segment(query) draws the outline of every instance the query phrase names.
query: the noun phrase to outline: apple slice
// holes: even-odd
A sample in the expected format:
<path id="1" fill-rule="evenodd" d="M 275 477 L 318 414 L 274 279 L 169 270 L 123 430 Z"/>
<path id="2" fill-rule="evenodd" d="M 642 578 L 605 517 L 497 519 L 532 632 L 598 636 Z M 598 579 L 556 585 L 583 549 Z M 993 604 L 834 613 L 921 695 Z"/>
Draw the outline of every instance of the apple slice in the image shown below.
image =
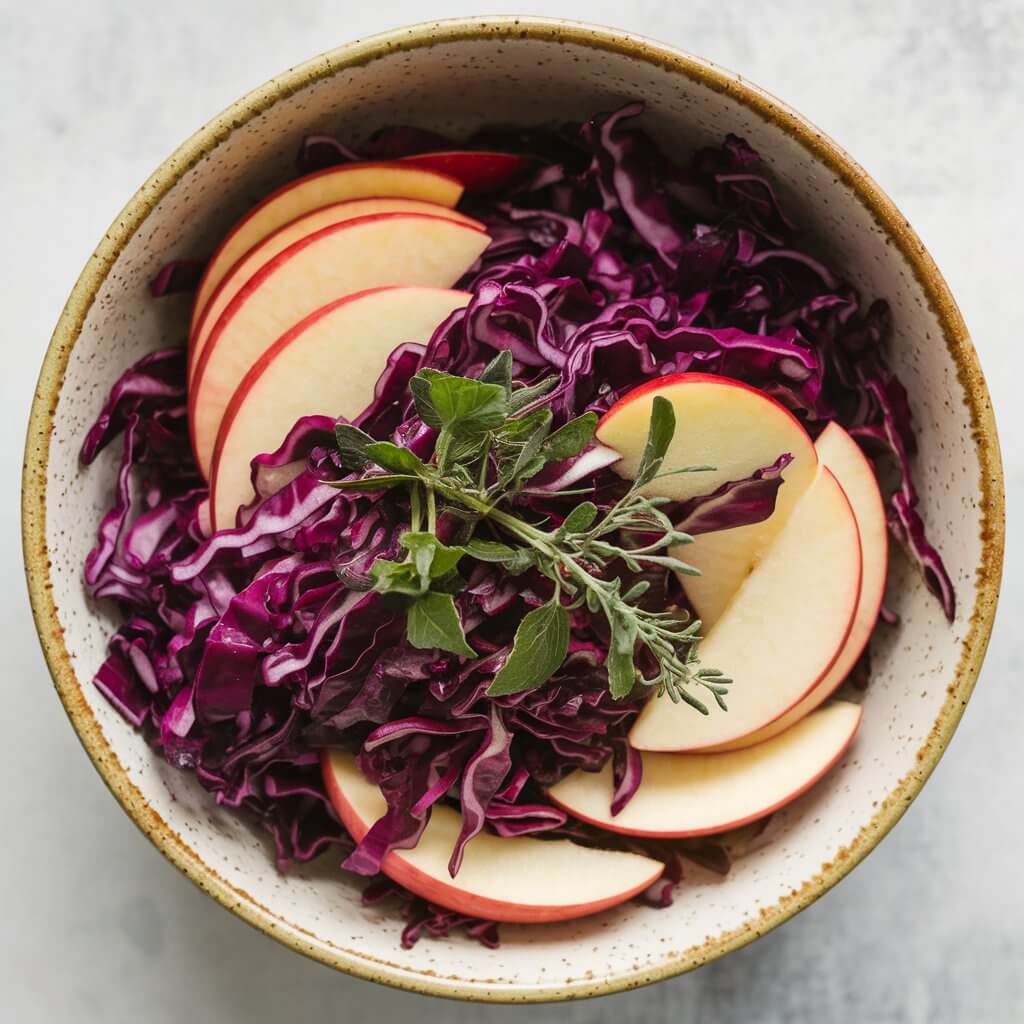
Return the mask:
<path id="1" fill-rule="evenodd" d="M 189 393 L 190 426 L 194 453 L 202 473 L 208 477 L 215 442 L 226 407 L 243 377 L 264 352 L 287 330 L 328 302 L 355 292 L 390 285 L 416 285 L 450 288 L 472 265 L 490 241 L 487 234 L 471 226 L 440 217 L 405 213 L 381 214 L 335 224 L 294 243 L 262 267 L 235 296 L 214 327 L 196 367 Z"/>
<path id="2" fill-rule="evenodd" d="M 747 735 L 777 719 L 804 698 L 827 674 L 846 643 L 860 598 L 861 552 L 856 520 L 843 490 L 828 469 L 820 467 L 814 480 L 796 504 L 775 539 L 701 643 L 699 653 L 702 664 L 719 669 L 733 681 L 728 698 L 729 711 L 721 712 L 712 702 L 710 715 L 702 715 L 685 703 L 656 697 L 649 700 L 632 728 L 629 741 L 640 750 L 693 751 L 720 745 Z"/>
<path id="3" fill-rule="evenodd" d="M 301 416 L 317 414 L 354 418 L 371 402 L 378 378 L 391 352 L 405 341 L 427 342 L 437 325 L 456 309 L 464 307 L 472 297 L 468 292 L 420 287 L 390 287 L 349 295 L 317 310 L 279 338 L 255 363 L 241 382 L 225 412 L 213 456 L 210 488 L 211 516 L 215 530 L 234 526 L 237 510 L 254 499 L 250 466 L 253 456 L 274 450 Z"/>
<path id="4" fill-rule="evenodd" d="M 666 476 L 649 485 L 644 491 L 680 501 L 711 493 L 726 482 L 743 479 L 789 452 L 794 458 L 783 472 L 774 515 L 764 522 L 727 531 L 729 543 L 705 552 L 700 539 L 671 553 L 702 570 L 703 576 L 684 578 L 687 595 L 707 628 L 714 623 L 771 541 L 814 476 L 817 459 L 813 443 L 796 417 L 778 402 L 754 388 L 732 379 L 704 373 L 678 373 L 655 379 L 626 394 L 602 417 L 596 432 L 597 440 L 623 454 L 614 471 L 628 479 L 634 477 L 645 446 L 654 397 L 662 396 L 672 403 L 676 419 L 676 432 L 662 465 L 665 472 L 690 466 L 711 465 L 715 471 Z"/>
<path id="5" fill-rule="evenodd" d="M 347 200 L 377 197 L 399 197 L 422 200 L 453 208 L 461 197 L 464 188 L 455 178 L 427 167 L 417 167 L 395 162 L 368 162 L 342 165 L 310 174 L 280 187 L 247 213 L 224 238 L 209 261 L 195 299 L 192 324 L 194 328 L 208 300 L 231 267 L 251 248 L 285 224 L 320 207 Z"/>
<path id="6" fill-rule="evenodd" d="M 456 912 L 497 921 L 535 923 L 565 920 L 592 914 L 622 903 L 647 888 L 664 871 L 661 863 L 641 855 L 585 848 L 566 840 L 542 840 L 528 837 L 504 838 L 483 832 L 468 842 L 461 867 L 454 880 L 448 873 L 448 862 L 461 827 L 461 816 L 451 807 L 435 805 L 425 831 L 414 849 L 391 851 L 383 861 L 383 873 L 417 895 Z M 327 794 L 343 823 L 357 843 L 387 809 L 379 789 L 363 777 L 350 754 L 334 751 L 323 754 L 322 763 Z"/>
<path id="7" fill-rule="evenodd" d="M 728 743 L 710 748 L 708 752 L 735 750 L 763 742 L 787 729 L 824 702 L 846 678 L 864 649 L 877 620 L 885 588 L 888 559 L 887 527 L 882 499 L 871 464 L 856 443 L 842 427 L 831 422 L 816 441 L 815 446 L 820 460 L 836 477 L 850 502 L 858 528 L 863 562 L 860 596 L 851 630 L 844 647 L 829 671 L 803 699 L 781 717 L 753 733 Z"/>
<path id="8" fill-rule="evenodd" d="M 190 335 L 188 359 L 189 376 L 191 377 L 213 328 L 233 298 L 260 268 L 291 245 L 320 230 L 345 221 L 383 213 L 417 213 L 444 217 L 484 231 L 484 225 L 460 213 L 437 204 L 412 199 L 390 198 L 372 198 L 347 201 L 320 208 L 287 224 L 250 249 L 229 271 L 209 298 Z"/>
<path id="9" fill-rule="evenodd" d="M 480 194 L 494 192 L 513 184 L 525 177 L 536 165 L 536 159 L 525 155 L 493 151 L 456 150 L 418 154 L 401 158 L 403 163 L 449 175 L 462 183 L 469 194 Z"/>
<path id="10" fill-rule="evenodd" d="M 711 834 L 735 828 L 770 814 L 808 790 L 836 764 L 851 742 L 862 718 L 861 706 L 840 701 L 816 711 L 777 737 L 744 750 L 721 754 L 643 754 L 642 783 L 620 814 L 613 817 L 610 810 L 613 788 L 611 764 L 598 773 L 576 771 L 548 791 L 552 801 L 576 817 L 610 831 L 646 837 L 675 838 Z"/>

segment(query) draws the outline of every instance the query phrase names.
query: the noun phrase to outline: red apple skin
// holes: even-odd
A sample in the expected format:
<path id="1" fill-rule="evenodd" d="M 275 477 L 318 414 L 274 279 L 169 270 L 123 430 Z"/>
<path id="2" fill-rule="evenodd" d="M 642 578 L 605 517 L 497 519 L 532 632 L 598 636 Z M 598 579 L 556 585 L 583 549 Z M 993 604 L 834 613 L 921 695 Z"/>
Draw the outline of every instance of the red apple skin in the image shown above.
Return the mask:
<path id="1" fill-rule="evenodd" d="M 440 906 L 467 915 L 500 922 L 534 924 L 568 920 L 591 915 L 616 906 L 640 894 L 661 875 L 660 867 L 649 878 L 633 889 L 593 903 L 554 907 L 517 905 L 464 892 L 455 885 L 428 875 L 403 860 L 400 851 L 391 851 L 384 860 L 384 874 L 411 892 Z M 325 751 L 321 758 L 323 776 L 329 798 L 335 811 L 357 844 L 369 829 L 348 802 L 329 768 L 329 753 Z"/>
<path id="2" fill-rule="evenodd" d="M 194 457 L 201 467 L 203 462 L 199 455 L 196 433 L 196 397 L 200 392 L 200 382 L 219 340 L 220 331 L 233 312 L 241 306 L 253 292 L 259 288 L 266 277 L 304 248 L 315 243 L 324 236 L 372 221 L 414 217 L 426 219 L 441 219 L 418 214 L 378 214 L 371 217 L 343 222 L 338 225 L 323 228 L 291 246 L 266 264 L 241 288 L 225 311 L 207 342 L 197 364 L 188 392 L 188 411 L 190 438 Z M 480 234 L 486 237 L 486 233 L 481 230 Z M 466 226 L 468 230 L 475 230 Z"/>
<path id="3" fill-rule="evenodd" d="M 536 165 L 536 159 L 524 155 L 493 151 L 456 150 L 452 151 L 417 154 L 402 158 L 401 162 L 436 171 L 456 179 L 465 187 L 467 193 L 479 195 L 495 192 L 518 182 L 533 170 Z"/>
<path id="4" fill-rule="evenodd" d="M 280 232 L 293 227 L 299 222 L 321 213 L 326 214 L 334 210 L 342 211 L 345 207 L 365 201 L 364 198 L 331 203 L 302 215 L 286 223 L 246 251 L 235 264 L 222 275 L 217 285 L 206 297 L 201 307 L 197 301 L 194 310 L 187 348 L 188 364 L 188 381 L 192 380 L 201 353 L 197 356 L 196 349 L 197 341 L 210 325 L 210 317 L 225 289 L 232 280 L 236 270 L 246 262 L 252 254 Z M 404 213 L 417 212 L 453 220 L 485 231 L 484 224 L 453 209 L 421 200 L 408 200 L 403 197 L 370 197 L 376 203 L 393 199 L 405 203 L 415 202 L 421 204 L 421 210 L 397 210 Z M 388 211 L 378 210 L 361 216 L 378 216 Z M 304 182 L 315 175 L 299 180 Z M 336 223 L 340 223 L 345 219 L 340 217 Z M 323 225 L 318 231 L 330 225 Z"/>
<path id="5" fill-rule="evenodd" d="M 289 182 L 276 189 L 247 211 L 223 237 L 207 262 L 207 267 L 197 288 L 196 295 L 201 297 L 206 289 L 207 278 L 211 268 L 217 264 L 219 256 L 236 235 L 253 216 L 282 195 L 306 182 L 339 172 L 339 166 L 332 166 L 311 173 Z M 350 164 L 340 165 L 347 169 L 356 168 L 388 168 L 396 166 L 397 161 L 368 161 Z M 201 306 L 197 305 L 193 313 L 192 329 L 198 317 L 205 305 L 205 301 Z M 458 181 L 451 175 L 445 175 L 443 171 L 435 170 L 439 174 L 451 178 L 454 183 Z"/>
<path id="6" fill-rule="evenodd" d="M 831 760 L 802 785 L 783 798 L 763 809 L 734 821 L 704 829 L 673 831 L 650 831 L 618 827 L 614 822 L 600 821 L 581 814 L 579 810 L 561 803 L 554 794 L 547 793 L 551 802 L 565 810 L 574 817 L 604 830 L 620 834 L 653 839 L 680 839 L 719 834 L 754 822 L 770 815 L 800 797 L 825 777 L 844 757 L 857 732 L 863 716 L 862 712 L 854 724 L 847 739 Z M 705 751 L 698 751 L 695 756 L 712 756 Z M 728 756 L 724 753 L 715 756 Z"/>

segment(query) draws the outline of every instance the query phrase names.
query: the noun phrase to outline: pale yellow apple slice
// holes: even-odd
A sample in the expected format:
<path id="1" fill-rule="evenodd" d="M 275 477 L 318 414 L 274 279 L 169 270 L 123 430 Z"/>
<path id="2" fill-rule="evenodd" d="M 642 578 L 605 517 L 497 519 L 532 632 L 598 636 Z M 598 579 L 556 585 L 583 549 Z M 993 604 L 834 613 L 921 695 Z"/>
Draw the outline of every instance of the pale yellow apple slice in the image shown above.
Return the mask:
<path id="1" fill-rule="evenodd" d="M 465 306 L 472 296 L 466 292 L 424 287 L 392 287 L 357 293 L 320 308 L 279 338 L 256 362 L 241 382 L 225 412 L 213 456 L 210 489 L 212 523 L 216 530 L 234 526 L 237 510 L 254 499 L 250 463 L 254 455 L 275 450 L 299 417 L 316 414 L 354 418 L 372 401 L 376 383 L 392 351 L 404 342 L 427 342 L 436 327 L 454 310 Z"/>
<path id="2" fill-rule="evenodd" d="M 228 272 L 209 298 L 191 333 L 188 357 L 188 366 L 190 379 L 212 330 L 223 312 L 249 279 L 263 266 L 294 243 L 324 228 L 350 220 L 382 213 L 417 213 L 445 217 L 484 231 L 483 225 L 461 213 L 437 204 L 414 199 L 390 198 L 369 198 L 337 203 L 313 211 L 288 223 L 250 249 Z"/>
<path id="3" fill-rule="evenodd" d="M 845 679 L 861 654 L 876 624 L 885 588 L 888 559 L 887 527 L 882 499 L 872 467 L 858 445 L 840 425 L 831 422 L 815 443 L 821 463 L 835 475 L 850 502 L 858 528 L 863 562 L 860 596 L 852 627 L 844 647 L 831 668 L 819 682 L 801 701 L 779 718 L 747 736 L 713 748 L 709 751 L 735 750 L 763 742 L 784 731 L 823 703 Z"/>
<path id="4" fill-rule="evenodd" d="M 661 875 L 664 865 L 650 858 L 630 853 L 585 848 L 566 840 L 543 840 L 529 837 L 505 838 L 483 832 L 468 842 L 460 869 L 453 880 L 447 868 L 461 825 L 461 816 L 451 807 L 435 806 L 426 829 L 413 849 L 391 851 L 383 861 L 384 874 L 425 899 L 459 913 L 497 921 L 531 923 L 565 920 L 596 913 L 621 903 L 643 891 Z M 353 838 L 358 842 L 387 809 L 379 789 L 363 778 L 350 754 L 330 751 L 323 756 L 324 781 L 334 808 Z"/>
<path id="5" fill-rule="evenodd" d="M 458 204 L 464 187 L 457 179 L 433 168 L 393 162 L 369 162 L 343 165 L 312 173 L 280 187 L 247 213 L 224 238 L 209 261 L 195 299 L 192 324 L 196 325 L 208 300 L 231 267 L 255 245 L 287 223 L 318 208 L 348 200 L 378 197 L 397 197 L 422 200 L 450 208 Z"/>
<path id="6" fill-rule="evenodd" d="M 813 477 L 818 459 L 811 438 L 793 414 L 774 399 L 741 382 L 711 374 L 681 373 L 655 379 L 626 394 L 603 416 L 596 433 L 599 441 L 621 453 L 622 460 L 612 468 L 627 479 L 634 477 L 645 446 L 654 397 L 660 396 L 672 402 L 677 428 L 663 463 L 663 472 L 701 465 L 714 466 L 713 472 L 682 473 L 655 480 L 644 491 L 680 501 L 711 493 L 722 484 L 746 478 L 787 452 L 794 458 L 783 472 L 774 514 L 764 522 L 728 531 L 730 543 L 707 552 L 700 539 L 671 553 L 702 570 L 702 577 L 685 577 L 686 594 L 707 627 L 713 624 L 768 545 Z"/>
<path id="7" fill-rule="evenodd" d="M 640 750 L 685 751 L 707 749 L 745 736 L 777 719 L 804 698 L 830 670 L 849 635 L 860 595 L 861 555 L 857 525 L 850 504 L 831 471 L 821 466 L 814 480 L 794 506 L 775 539 L 699 646 L 701 664 L 718 669 L 733 680 L 727 700 L 729 711 L 721 711 L 705 692 L 711 712 L 705 716 L 683 702 L 673 703 L 666 697 L 649 699 L 629 734 L 632 745 Z M 701 698 L 699 686 L 692 691 Z"/>
<path id="8" fill-rule="evenodd" d="M 487 234 L 473 227 L 444 218 L 410 213 L 377 215 L 332 225 L 295 243 L 268 262 L 246 283 L 219 318 L 198 361 L 189 392 L 190 426 L 194 453 L 202 473 L 208 477 L 213 450 L 225 409 L 245 374 L 279 336 L 317 309 L 338 298 L 364 290 L 391 285 L 418 285 L 448 288 L 468 270 L 490 242 Z"/>
<path id="9" fill-rule="evenodd" d="M 576 771 L 549 790 L 551 800 L 576 817 L 611 831 L 647 837 L 671 838 L 711 834 L 735 828 L 770 814 L 808 790 L 837 763 L 854 737 L 862 716 L 861 706 L 846 702 L 837 702 L 812 713 L 785 732 L 761 744 L 731 753 L 705 754 L 643 753 L 642 783 L 623 810 L 614 817 L 609 810 L 613 792 L 612 768 L 609 764 L 599 773 Z"/>

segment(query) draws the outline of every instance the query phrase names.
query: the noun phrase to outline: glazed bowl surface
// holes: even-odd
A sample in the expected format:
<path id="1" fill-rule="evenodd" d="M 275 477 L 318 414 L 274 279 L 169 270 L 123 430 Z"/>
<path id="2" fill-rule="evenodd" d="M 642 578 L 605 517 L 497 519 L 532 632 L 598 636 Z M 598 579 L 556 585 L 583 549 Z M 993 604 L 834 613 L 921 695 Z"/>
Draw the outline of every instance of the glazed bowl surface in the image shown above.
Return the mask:
<path id="1" fill-rule="evenodd" d="M 206 125 L 168 158 L 124 208 L 101 242 L 70 296 L 46 355 L 29 424 L 23 492 L 23 524 L 27 577 L 39 634 L 59 694 L 92 761 L 125 810 L 170 860 L 225 907 L 299 952 L 358 976 L 426 993 L 481 1000 L 524 1001 L 581 997 L 630 988 L 694 968 L 758 937 L 815 900 L 846 874 L 899 819 L 937 762 L 964 710 L 984 655 L 998 593 L 1003 541 L 1003 495 L 998 443 L 985 384 L 959 312 L 930 256 L 897 209 L 849 156 L 795 112 L 743 80 L 698 58 L 625 33 L 572 23 L 509 17 L 428 23 L 349 44 L 274 78 Z M 820 785 L 779 814 L 772 841 L 739 861 L 725 880 L 694 871 L 670 908 L 658 911 L 631 905 L 578 921 L 546 926 L 503 926 L 503 946 L 493 951 L 459 937 L 399 948 L 399 917 L 391 910 L 360 905 L 359 886 L 341 875 L 330 855 L 285 877 L 276 874 L 266 839 L 230 811 L 217 808 L 192 777 L 163 763 L 90 684 L 116 622 L 110 609 L 88 601 L 80 569 L 113 488 L 115 445 L 86 473 L 76 461 L 81 440 L 117 375 L 144 352 L 183 338 L 188 318 L 187 299 L 151 300 L 146 284 L 165 260 L 208 252 L 234 219 L 268 191 L 293 176 L 298 142 L 309 132 L 331 132 L 355 144 L 383 125 L 406 122 L 460 136 L 488 122 L 538 123 L 583 118 L 637 97 L 646 100 L 643 123 L 669 152 L 687 152 L 734 131 L 763 155 L 784 202 L 818 250 L 867 296 L 886 296 L 893 309 L 892 365 L 909 388 L 920 444 L 916 467 L 925 519 L 954 580 L 959 608 L 952 626 L 903 557 L 893 558 L 888 601 L 902 623 L 876 636 L 862 730 L 840 766 Z"/>

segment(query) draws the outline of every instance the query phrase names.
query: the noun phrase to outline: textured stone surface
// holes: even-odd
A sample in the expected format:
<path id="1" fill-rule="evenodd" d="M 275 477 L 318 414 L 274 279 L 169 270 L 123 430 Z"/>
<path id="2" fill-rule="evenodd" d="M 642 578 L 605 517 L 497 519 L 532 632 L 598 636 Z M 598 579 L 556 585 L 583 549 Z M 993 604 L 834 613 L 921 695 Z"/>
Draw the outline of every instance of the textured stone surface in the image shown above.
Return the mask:
<path id="1" fill-rule="evenodd" d="M 5 327 L 12 362 L 3 378 L 8 499 L 3 506 L 8 671 L 3 752 L 5 912 L 0 932 L 5 1003 L 16 1020 L 180 1020 L 340 1019 L 492 1021 L 523 1012 L 538 1020 L 575 1020 L 1000 1022 L 1024 1016 L 1022 893 L 1018 875 L 1022 807 L 1016 783 L 1019 711 L 1012 687 L 1022 656 L 1010 629 L 1022 596 L 1012 525 L 1003 608 L 978 692 L 947 755 L 903 822 L 872 856 L 825 900 L 762 941 L 691 976 L 595 1003 L 527 1010 L 454 1006 L 372 987 L 303 961 L 229 917 L 161 861 L 110 799 L 78 747 L 48 686 L 18 577 L 16 479 L 32 382 L 58 308 L 92 247 L 120 205 L 175 144 L 217 110 L 276 71 L 346 39 L 404 22 L 482 10 L 476 5 L 396 3 L 363 13 L 328 3 L 179 5 L 106 2 L 79 8 L 53 3 L 0 7 L 0 37 L 6 44 L 0 76 L 8 102 L 1 144 L 7 235 L 0 272 L 15 317 Z M 1023 148 L 1013 132 L 1024 79 L 1016 58 L 1024 38 L 1024 15 L 1018 1 L 824 5 L 814 14 L 795 3 L 722 3 L 544 4 L 536 0 L 525 9 L 615 23 L 664 39 L 737 69 L 803 111 L 849 149 L 893 196 L 930 247 L 961 303 L 992 386 L 1004 438 L 1011 516 L 1023 481 L 1015 380 L 1024 368 L 1015 336 L 1022 206 L 1015 190 Z"/>

